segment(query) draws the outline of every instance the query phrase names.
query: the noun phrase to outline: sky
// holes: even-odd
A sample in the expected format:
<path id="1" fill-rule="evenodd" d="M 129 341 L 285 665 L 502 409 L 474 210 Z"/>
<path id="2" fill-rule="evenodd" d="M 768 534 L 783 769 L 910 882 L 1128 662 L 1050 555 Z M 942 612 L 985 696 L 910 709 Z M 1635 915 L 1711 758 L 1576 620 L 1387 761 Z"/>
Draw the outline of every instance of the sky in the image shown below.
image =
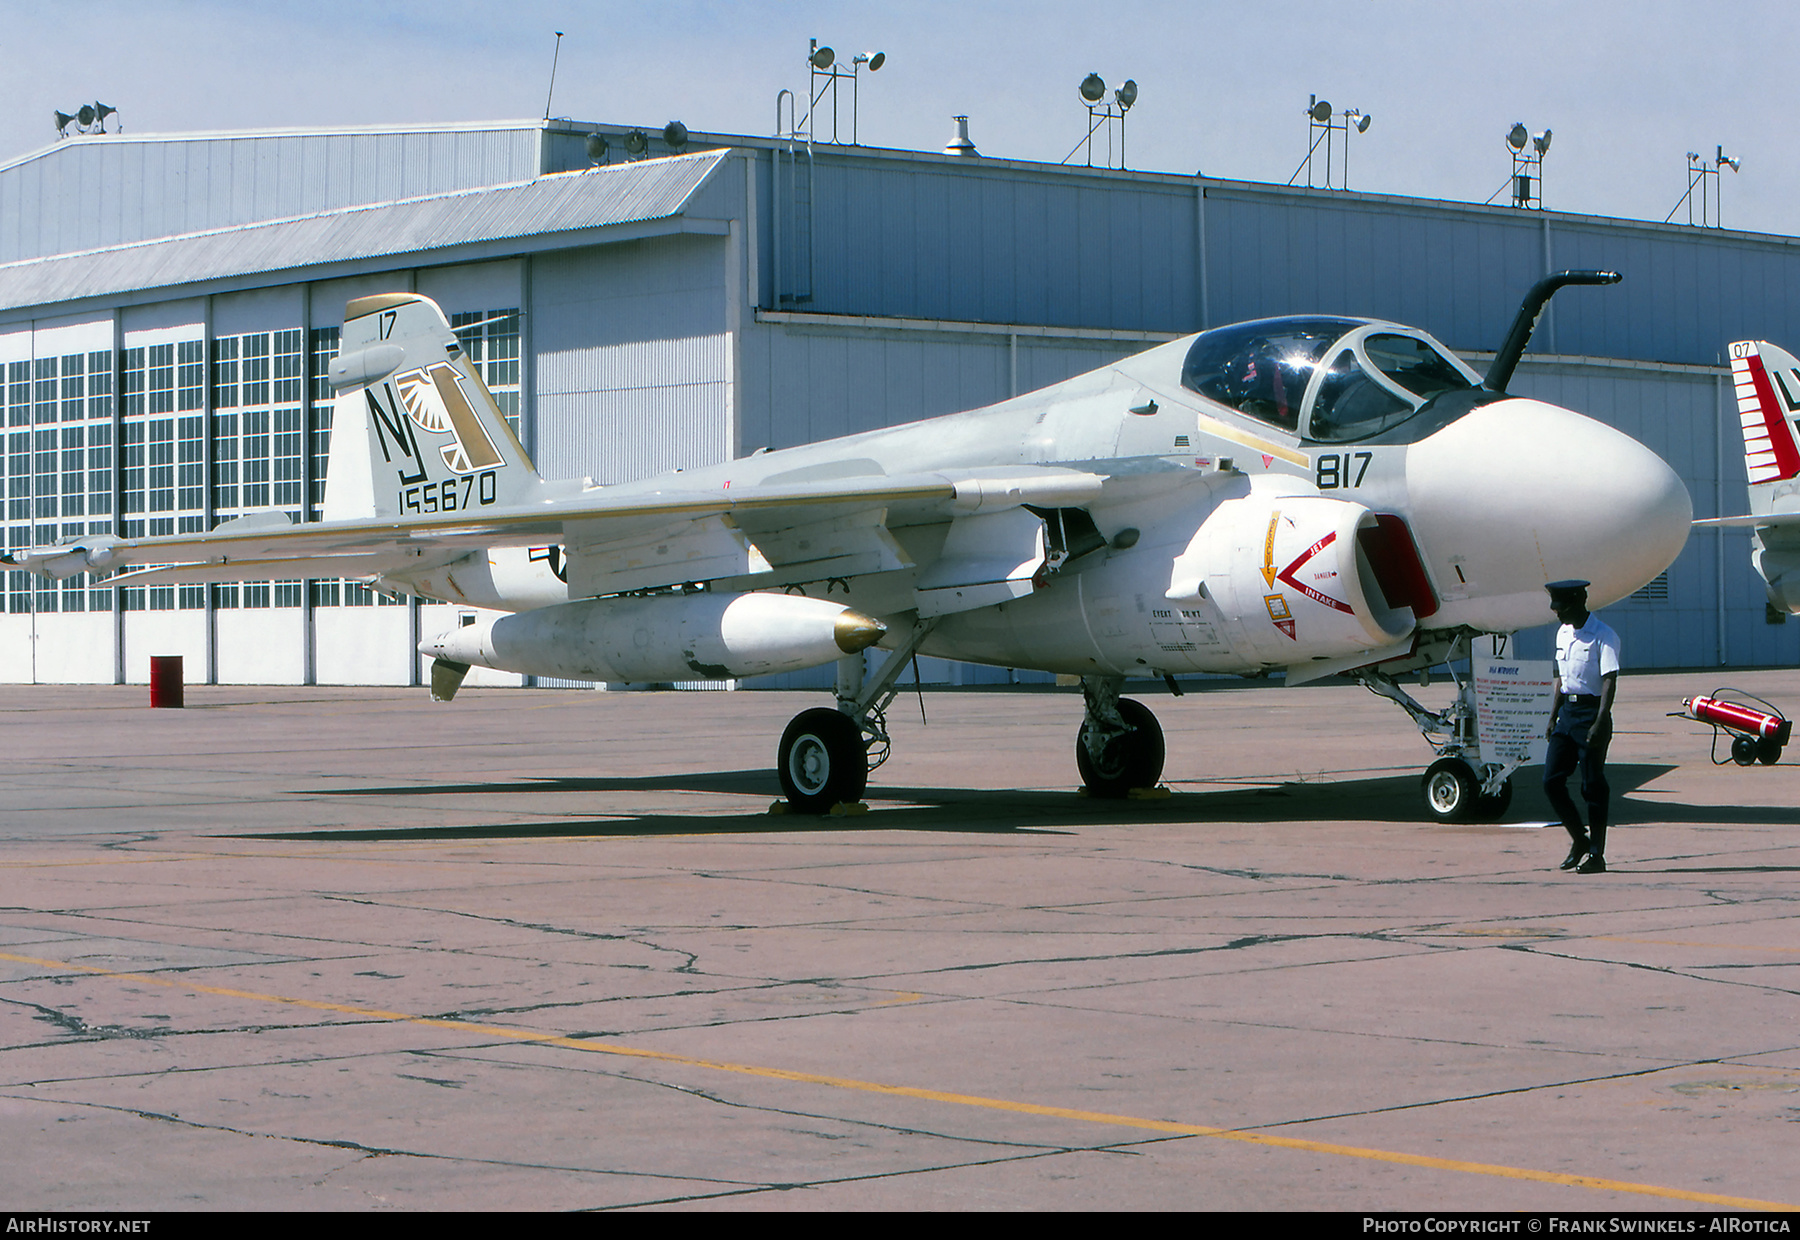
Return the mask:
<path id="1" fill-rule="evenodd" d="M 1555 135 L 1543 168 L 1543 205 L 1553 210 L 1663 221 L 1687 190 L 1687 151 L 1737 156 L 1743 167 L 1719 175 L 1719 221 L 1731 228 L 1800 236 L 1800 161 L 1794 160 L 1790 68 L 1800 62 L 1800 11 L 1769 0 L 1557 0 L 1340 0 L 1334 4 L 1021 0 L 579 3 L 555 0 L 264 3 L 259 0 L 86 0 L 77 7 L 0 0 L 7 70 L 0 78 L 0 164 L 55 142 L 53 112 L 103 100 L 131 134 L 543 117 L 558 29 L 563 32 L 551 110 L 554 116 L 657 128 L 676 118 L 698 133 L 772 134 L 778 90 L 806 91 L 808 39 L 833 47 L 845 63 L 857 52 L 886 52 L 884 68 L 860 78 L 859 138 L 867 145 L 938 151 L 952 137 L 952 116 L 965 113 L 983 155 L 1054 162 L 1067 158 L 1088 128 L 1077 85 L 1091 71 L 1115 86 L 1134 78 L 1141 94 L 1126 123 L 1129 167 L 1286 184 L 1307 152 L 1307 102 L 1314 95 L 1373 117 L 1369 131 L 1351 137 L 1348 187 L 1363 191 L 1482 203 L 1507 185 L 1512 162 L 1503 137 L 1515 121 Z M 849 88 L 844 88 L 839 135 L 849 140 Z"/>

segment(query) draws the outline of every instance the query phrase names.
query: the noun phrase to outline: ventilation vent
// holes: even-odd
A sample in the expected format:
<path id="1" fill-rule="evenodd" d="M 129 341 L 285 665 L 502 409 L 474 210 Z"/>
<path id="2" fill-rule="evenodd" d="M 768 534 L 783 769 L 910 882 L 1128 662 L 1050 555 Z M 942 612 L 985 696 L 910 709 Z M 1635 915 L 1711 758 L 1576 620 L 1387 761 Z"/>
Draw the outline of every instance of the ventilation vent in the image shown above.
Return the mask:
<path id="1" fill-rule="evenodd" d="M 1668 574 L 1666 570 L 1649 583 L 1630 596 L 1630 601 L 1640 603 L 1665 603 L 1669 601 L 1669 589 Z"/>

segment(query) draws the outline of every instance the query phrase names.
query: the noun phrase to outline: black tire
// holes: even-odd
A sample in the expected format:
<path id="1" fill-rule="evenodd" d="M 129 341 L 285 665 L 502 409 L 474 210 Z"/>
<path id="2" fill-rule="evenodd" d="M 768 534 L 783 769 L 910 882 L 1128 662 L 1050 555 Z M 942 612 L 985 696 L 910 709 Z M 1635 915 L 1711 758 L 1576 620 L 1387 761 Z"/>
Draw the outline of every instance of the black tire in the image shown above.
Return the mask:
<path id="1" fill-rule="evenodd" d="M 1440 823 L 1459 823 L 1468 821 L 1474 816 L 1479 795 L 1480 782 L 1467 762 L 1460 758 L 1443 758 L 1432 764 L 1423 777 L 1421 787 L 1426 812 L 1433 821 Z"/>
<path id="2" fill-rule="evenodd" d="M 1511 804 L 1513 791 L 1510 778 L 1502 783 L 1499 791 L 1491 796 L 1482 794 L 1478 791 L 1471 818 L 1478 822 L 1496 822 L 1505 814 Z"/>
<path id="3" fill-rule="evenodd" d="M 1783 746 L 1770 736 L 1757 739 L 1757 760 L 1764 765 L 1775 765 L 1779 760 L 1782 752 Z"/>
<path id="4" fill-rule="evenodd" d="M 839 803 L 859 802 L 868 782 L 867 746 L 857 723 L 836 709 L 816 708 L 801 713 L 790 722 L 781 739 L 778 754 L 778 777 L 784 794 L 795 812 L 824 815 Z"/>
<path id="5" fill-rule="evenodd" d="M 1737 765 L 1745 767 L 1754 765 L 1758 756 L 1758 741 L 1750 736 L 1738 736 L 1733 739 L 1730 750 L 1732 759 Z"/>
<path id="6" fill-rule="evenodd" d="M 1098 762 L 1090 758 L 1086 741 L 1089 729 L 1088 721 L 1084 720 L 1075 745 L 1077 768 L 1090 796 L 1111 799 L 1124 798 L 1133 788 L 1154 788 L 1160 779 L 1166 756 L 1163 732 L 1154 714 L 1136 700 L 1121 698 L 1118 703 L 1119 712 L 1125 723 L 1133 730 L 1114 739 L 1106 745 Z"/>

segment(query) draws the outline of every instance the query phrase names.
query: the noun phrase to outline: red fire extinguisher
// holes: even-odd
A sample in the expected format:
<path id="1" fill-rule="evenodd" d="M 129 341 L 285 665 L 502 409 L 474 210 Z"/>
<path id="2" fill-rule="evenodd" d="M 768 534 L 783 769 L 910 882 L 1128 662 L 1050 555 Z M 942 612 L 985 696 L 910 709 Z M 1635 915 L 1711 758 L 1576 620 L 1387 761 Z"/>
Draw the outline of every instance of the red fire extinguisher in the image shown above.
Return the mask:
<path id="1" fill-rule="evenodd" d="M 1714 726 L 1714 764 L 1721 764 L 1725 761 L 1717 756 L 1717 738 L 1721 730 L 1732 736 L 1730 759 L 1743 767 L 1760 762 L 1767 766 L 1776 763 L 1790 738 L 1792 723 L 1770 703 L 1740 690 L 1721 687 L 1711 695 L 1700 695 L 1684 700 L 1686 715 Z M 1720 696 L 1728 693 L 1758 704 L 1754 706 Z"/>

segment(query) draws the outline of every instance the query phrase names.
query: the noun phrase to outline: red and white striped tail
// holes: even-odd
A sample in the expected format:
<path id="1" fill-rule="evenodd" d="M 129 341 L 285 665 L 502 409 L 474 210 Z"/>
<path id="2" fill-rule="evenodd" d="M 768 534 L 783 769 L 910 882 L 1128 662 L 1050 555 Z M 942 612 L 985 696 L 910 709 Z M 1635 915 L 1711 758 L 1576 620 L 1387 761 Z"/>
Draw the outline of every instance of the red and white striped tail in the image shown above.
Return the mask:
<path id="1" fill-rule="evenodd" d="M 1742 424 L 1748 480 L 1751 487 L 1800 476 L 1800 452 L 1791 415 L 1800 409 L 1800 362 L 1788 353 L 1765 342 L 1748 341 L 1731 344 L 1732 369 Z"/>

